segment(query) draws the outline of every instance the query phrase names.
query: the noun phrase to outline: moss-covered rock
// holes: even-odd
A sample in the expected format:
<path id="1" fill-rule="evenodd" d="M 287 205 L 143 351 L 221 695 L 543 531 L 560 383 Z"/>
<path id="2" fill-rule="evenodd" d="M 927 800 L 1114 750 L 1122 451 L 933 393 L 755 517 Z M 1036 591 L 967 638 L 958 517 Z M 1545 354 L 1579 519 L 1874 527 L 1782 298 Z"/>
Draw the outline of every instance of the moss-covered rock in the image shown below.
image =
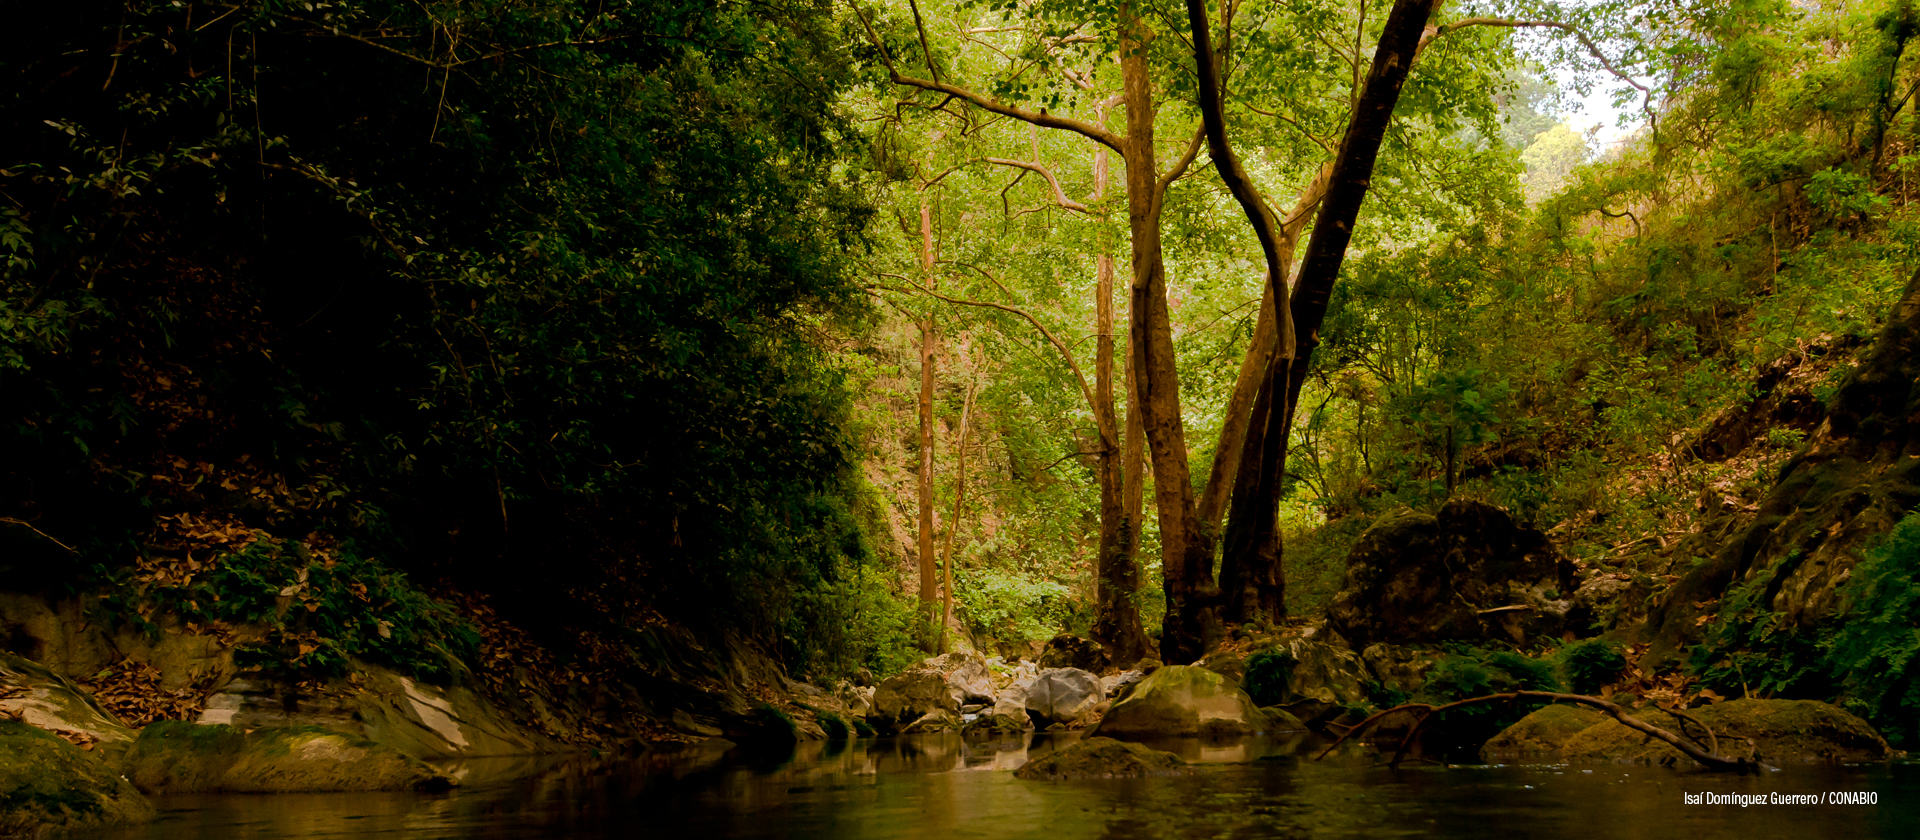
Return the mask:
<path id="1" fill-rule="evenodd" d="M 1248 735 L 1267 728 L 1267 718 L 1246 693 L 1215 672 L 1195 666 L 1168 666 L 1159 669 L 1138 682 L 1126 698 L 1111 707 L 1093 733 L 1111 738 L 1135 739 L 1165 737 Z"/>
<path id="2" fill-rule="evenodd" d="M 140 790 L 150 793 L 219 792 L 292 792 L 442 789 L 451 785 L 451 780 L 425 764 L 399 752 L 347 734 L 317 726 L 279 727 L 247 731 L 228 726 L 165 721 L 146 726 L 123 760 L 123 772 Z"/>
<path id="3" fill-rule="evenodd" d="M 142 821 L 152 818 L 153 809 L 135 788 L 100 759 L 43 730 L 16 721 L 0 719 L 0 836 L 31 835 L 49 828 L 82 828 Z"/>
<path id="4" fill-rule="evenodd" d="M 1586 707 L 1554 704 L 1538 709 L 1502 731 L 1483 746 L 1482 755 L 1491 758 L 1513 757 L 1557 752 L 1573 737 L 1586 729 L 1611 720 L 1603 713 Z"/>
<path id="5" fill-rule="evenodd" d="M 1748 752 L 1745 739 L 1753 740 L 1759 760 L 1769 763 L 1875 760 L 1888 756 L 1887 744 L 1867 722 L 1827 703 L 1802 700 L 1745 700 L 1724 702 L 1688 712 L 1716 733 L 1722 755 L 1743 756 Z M 1689 766 L 1693 762 L 1670 745 L 1609 719 L 1582 731 L 1567 740 L 1560 752 L 1565 757 Z M 1656 725 L 1674 732 L 1679 725 L 1662 713 L 1638 715 Z"/>
<path id="6" fill-rule="evenodd" d="M 1175 754 L 1103 737 L 1088 737 L 1072 745 L 1029 761 L 1013 772 L 1016 778 L 1028 780 L 1062 780 L 1108 778 L 1129 778 L 1178 775 L 1186 772 L 1186 762 Z"/>
<path id="7" fill-rule="evenodd" d="M 116 757 L 132 743 L 135 733 L 117 718 L 100 707 L 90 694 L 70 680 L 31 660 L 0 652 L 0 687 L 17 689 L 12 696 L 0 701 L 0 710 L 14 714 L 33 727 L 54 732 L 76 733 L 95 743 L 93 748 L 110 757 Z"/>

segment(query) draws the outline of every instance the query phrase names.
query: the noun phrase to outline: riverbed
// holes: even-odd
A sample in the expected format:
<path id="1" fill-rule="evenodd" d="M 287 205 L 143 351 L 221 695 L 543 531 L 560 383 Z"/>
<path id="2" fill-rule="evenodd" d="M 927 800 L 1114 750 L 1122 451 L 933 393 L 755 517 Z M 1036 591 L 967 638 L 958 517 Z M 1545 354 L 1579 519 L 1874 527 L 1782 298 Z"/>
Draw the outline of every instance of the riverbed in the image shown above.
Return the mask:
<path id="1" fill-rule="evenodd" d="M 1162 744 L 1193 763 L 1184 777 L 1051 783 L 1016 780 L 1010 772 L 1030 757 L 1065 745 L 1076 733 L 973 741 L 953 736 L 923 736 L 752 750 L 716 744 L 617 760 L 576 756 L 447 765 L 464 784 L 446 794 L 181 795 L 155 798 L 159 816 L 152 824 L 83 836 L 110 838 L 283 838 L 302 837 L 489 838 L 617 837 L 875 840 L 889 838 L 1077 840 L 1081 838 L 1671 838 L 1675 840 L 1915 837 L 1920 831 L 1920 764 L 1897 762 L 1854 766 L 1798 766 L 1742 777 L 1613 764 L 1405 765 L 1394 771 L 1360 747 L 1315 762 L 1322 741 L 1298 737 L 1213 744 L 1191 741 Z M 1775 794 L 1836 799 L 1834 792 L 1869 792 L 1878 804 L 1768 804 Z"/>

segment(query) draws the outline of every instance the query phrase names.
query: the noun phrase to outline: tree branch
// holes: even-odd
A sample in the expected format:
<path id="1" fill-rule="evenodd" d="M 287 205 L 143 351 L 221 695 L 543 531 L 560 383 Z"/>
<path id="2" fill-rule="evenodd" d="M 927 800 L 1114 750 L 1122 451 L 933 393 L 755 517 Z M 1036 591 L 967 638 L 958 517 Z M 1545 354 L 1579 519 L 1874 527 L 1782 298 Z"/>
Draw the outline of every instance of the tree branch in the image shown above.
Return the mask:
<path id="1" fill-rule="evenodd" d="M 1643 93 L 1642 109 L 1651 124 L 1658 119 L 1651 107 L 1652 90 L 1616 66 L 1584 31 L 1570 24 L 1554 21 L 1536 21 L 1481 17 L 1458 20 L 1436 26 L 1428 26 L 1423 33 L 1416 50 L 1416 55 L 1433 41 L 1451 32 L 1470 27 L 1483 26 L 1510 28 L 1547 28 L 1558 29 L 1573 35 L 1610 74 Z"/>
<path id="2" fill-rule="evenodd" d="M 1163 195 L 1173 182 L 1184 176 L 1191 165 L 1195 160 L 1205 138 L 1205 124 L 1197 127 L 1183 155 L 1159 180 L 1156 187 L 1156 196 Z"/>
<path id="3" fill-rule="evenodd" d="M 1022 309 L 1004 304 L 951 297 L 915 283 L 909 288 L 882 287 L 892 291 L 920 293 L 956 305 L 993 309 L 1016 315 L 1031 324 L 1056 348 L 1075 377 L 1085 400 L 1090 408 L 1097 405 L 1093 392 L 1068 346 L 1034 316 Z M 1095 411 L 1095 420 L 1104 446 L 1111 450 L 1117 446 L 1113 428 L 1109 428 L 1099 411 Z"/>
<path id="4" fill-rule="evenodd" d="M 1315 758 L 1323 758 L 1341 743 L 1363 732 L 1389 716 L 1401 712 L 1416 714 L 1415 722 L 1402 739 L 1389 766 L 1396 766 L 1413 742 L 1421 727 L 1436 714 L 1454 709 L 1496 701 L 1534 700 L 1551 703 L 1562 702 L 1590 706 L 1606 713 L 1625 726 L 1666 742 L 1708 769 L 1743 773 L 1756 771 L 1766 766 L 1748 757 L 1726 757 L 1718 753 L 1717 736 L 1698 719 L 1674 710 L 1662 709 L 1677 718 L 1700 727 L 1709 736 L 1710 746 L 1705 749 L 1690 740 L 1635 718 L 1619 705 L 1592 696 L 1536 691 L 1517 691 L 1466 699 L 1438 706 L 1421 703 L 1404 704 L 1375 714 L 1347 731 Z"/>
<path id="5" fill-rule="evenodd" d="M 987 157 L 983 159 L 989 163 L 1019 168 L 1034 172 L 1044 177 L 1052 188 L 1055 202 L 1064 209 L 1088 215 L 1100 215 L 1085 205 L 1067 197 L 1054 173 L 1037 163 L 1008 159 Z"/>

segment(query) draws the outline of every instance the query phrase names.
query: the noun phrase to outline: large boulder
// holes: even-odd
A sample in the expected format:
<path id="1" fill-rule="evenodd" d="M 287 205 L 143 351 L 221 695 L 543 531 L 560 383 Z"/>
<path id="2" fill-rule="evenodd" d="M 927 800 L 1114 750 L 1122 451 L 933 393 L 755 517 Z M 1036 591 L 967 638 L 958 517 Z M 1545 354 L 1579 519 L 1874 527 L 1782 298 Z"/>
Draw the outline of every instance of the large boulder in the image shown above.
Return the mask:
<path id="1" fill-rule="evenodd" d="M 10 719 L 0 718 L 0 836 L 39 836 L 50 830 L 88 828 L 151 819 L 154 809 L 131 784 L 105 762 L 45 730 Z"/>
<path id="2" fill-rule="evenodd" d="M 1068 634 L 1060 634 L 1049 641 L 1037 659 L 1040 669 L 1072 668 L 1093 672 L 1103 671 L 1109 664 L 1107 654 L 1097 642 Z"/>
<path id="3" fill-rule="evenodd" d="M 145 727 L 122 761 L 123 773 L 135 786 L 148 793 L 369 791 L 447 788 L 452 784 L 447 776 L 402 753 L 344 733 L 315 726 L 265 728 L 248 731 L 225 725 L 205 725 L 163 720 Z"/>
<path id="4" fill-rule="evenodd" d="M 1245 692 L 1217 673 L 1197 666 L 1165 666 L 1140 680 L 1126 696 L 1107 711 L 1094 733 L 1102 736 L 1127 739 L 1203 736 L 1217 737 L 1245 735 L 1268 729 L 1268 719 Z"/>
<path id="5" fill-rule="evenodd" d="M 964 704 L 982 703 L 989 704 L 994 703 L 995 693 L 991 671 L 983 661 L 976 658 L 967 660 L 951 670 L 946 671 L 946 678 L 949 685 L 953 690 L 959 693 Z"/>
<path id="6" fill-rule="evenodd" d="M 1832 705 L 1816 701 L 1747 699 L 1719 703 L 1687 712 L 1715 733 L 1721 754 L 1735 757 L 1748 756 L 1750 738 L 1758 760 L 1768 763 L 1858 761 L 1882 759 L 1888 755 L 1888 746 L 1870 724 Z M 1583 730 L 1566 741 L 1560 752 L 1564 758 L 1654 763 L 1665 765 L 1693 763 L 1674 747 L 1611 719 Z M 1635 715 L 1678 734 L 1679 724 L 1663 714 L 1649 710 Z"/>
<path id="7" fill-rule="evenodd" d="M 1002 715 L 1027 717 L 1026 705 L 1028 694 L 1028 689 L 1032 683 L 1030 679 L 1024 684 L 1016 684 L 1000 691 L 997 695 L 993 706 L 987 714 L 994 715 Z"/>
<path id="8" fill-rule="evenodd" d="M 1435 515 L 1403 509 L 1380 518 L 1362 536 L 1348 556 L 1345 582 L 1329 612 L 1329 624 L 1352 644 L 1363 648 L 1381 640 L 1403 644 L 1466 640 L 1498 639 L 1520 643 L 1560 631 L 1575 587 L 1575 566 L 1555 549 L 1543 532 L 1518 525 L 1503 509 L 1481 502 L 1454 498 Z"/>
<path id="9" fill-rule="evenodd" d="M 944 673 L 933 669 L 913 669 L 886 679 L 875 689 L 869 719 L 876 727 L 886 731 L 892 731 L 922 718 L 929 713 L 942 710 L 957 713 L 962 700 L 948 682 Z"/>
<path id="10" fill-rule="evenodd" d="M 1065 780 L 1105 778 L 1130 778 L 1178 775 L 1186 772 L 1186 762 L 1177 755 L 1104 737 L 1088 737 L 1067 747 L 1030 760 L 1014 772 L 1016 778 L 1028 780 Z"/>
<path id="11" fill-rule="evenodd" d="M 1555 704 L 1537 709 L 1486 742 L 1482 749 L 1482 755 L 1490 759 L 1521 757 L 1559 752 L 1572 738 L 1587 729 L 1611 720 L 1606 714 L 1587 707 Z"/>
<path id="12" fill-rule="evenodd" d="M 1073 668 L 1055 668 L 1042 671 L 1027 690 L 1025 708 L 1039 725 L 1074 723 L 1088 716 L 1106 698 L 1097 677 L 1084 670 Z"/>

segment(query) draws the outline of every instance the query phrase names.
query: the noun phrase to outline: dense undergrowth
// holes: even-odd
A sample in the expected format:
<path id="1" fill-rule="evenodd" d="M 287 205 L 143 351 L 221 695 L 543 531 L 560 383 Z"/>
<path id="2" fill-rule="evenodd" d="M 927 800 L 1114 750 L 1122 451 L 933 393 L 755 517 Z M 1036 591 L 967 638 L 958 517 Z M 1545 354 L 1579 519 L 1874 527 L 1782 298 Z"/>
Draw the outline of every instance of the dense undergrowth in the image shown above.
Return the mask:
<path id="1" fill-rule="evenodd" d="M 108 610 L 177 613 L 187 621 L 266 621 L 276 629 L 263 657 L 326 671 L 359 654 L 431 675 L 472 649 L 468 630 L 406 581 L 492 593 L 501 609 L 555 640 L 560 625 L 594 627 L 613 639 L 668 621 L 750 636 L 799 667 L 844 672 L 880 655 L 888 608 L 858 598 L 871 574 L 845 424 L 849 396 L 814 334 L 866 316 L 846 263 L 870 216 L 859 136 L 834 103 L 858 79 L 827 3 L 769 9 L 665 3 L 351 3 L 76 3 L 48 7 L 0 32 L 0 419 L 0 573 L 14 588 L 105 591 Z"/>

